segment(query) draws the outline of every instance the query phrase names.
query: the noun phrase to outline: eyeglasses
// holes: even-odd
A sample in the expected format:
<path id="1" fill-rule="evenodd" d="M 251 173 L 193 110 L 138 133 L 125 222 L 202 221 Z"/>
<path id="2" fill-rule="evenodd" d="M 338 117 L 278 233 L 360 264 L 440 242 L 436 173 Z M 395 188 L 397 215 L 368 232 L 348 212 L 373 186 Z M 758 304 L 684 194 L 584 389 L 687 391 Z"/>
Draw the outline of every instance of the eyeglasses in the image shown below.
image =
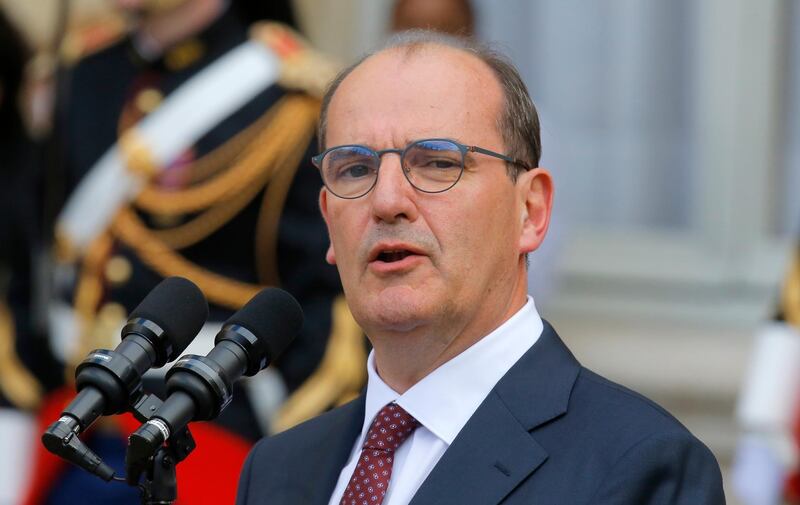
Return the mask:
<path id="1" fill-rule="evenodd" d="M 331 193 L 343 199 L 354 199 L 364 196 L 376 185 L 382 156 L 388 153 L 395 153 L 400 155 L 404 175 L 411 185 L 418 190 L 427 193 L 440 193 L 452 188 L 460 179 L 463 173 L 467 151 L 491 156 L 522 167 L 526 170 L 530 170 L 529 166 L 521 161 L 502 154 L 475 146 L 467 146 L 450 139 L 425 139 L 412 142 L 403 149 L 386 149 L 377 151 L 362 145 L 345 145 L 332 147 L 312 158 L 312 162 L 320 171 L 324 184 Z"/>

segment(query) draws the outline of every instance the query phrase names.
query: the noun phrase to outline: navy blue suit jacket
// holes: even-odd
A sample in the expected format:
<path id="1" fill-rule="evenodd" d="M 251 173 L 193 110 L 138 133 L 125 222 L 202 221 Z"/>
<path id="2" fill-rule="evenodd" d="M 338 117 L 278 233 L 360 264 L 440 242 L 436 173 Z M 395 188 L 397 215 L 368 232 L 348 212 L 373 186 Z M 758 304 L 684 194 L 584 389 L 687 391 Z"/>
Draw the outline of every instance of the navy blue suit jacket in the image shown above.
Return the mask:
<path id="1" fill-rule="evenodd" d="M 547 322 L 539 341 L 507 372 L 476 411 L 420 487 L 410 505 L 440 504 L 635 505 L 719 505 L 725 503 L 719 466 L 709 450 L 665 410 L 645 398 L 599 376 L 580 365 Z M 364 396 L 352 402 L 276 436 L 260 441 L 253 449 L 242 471 L 237 500 L 237 505 L 326 505 L 363 424 Z"/>

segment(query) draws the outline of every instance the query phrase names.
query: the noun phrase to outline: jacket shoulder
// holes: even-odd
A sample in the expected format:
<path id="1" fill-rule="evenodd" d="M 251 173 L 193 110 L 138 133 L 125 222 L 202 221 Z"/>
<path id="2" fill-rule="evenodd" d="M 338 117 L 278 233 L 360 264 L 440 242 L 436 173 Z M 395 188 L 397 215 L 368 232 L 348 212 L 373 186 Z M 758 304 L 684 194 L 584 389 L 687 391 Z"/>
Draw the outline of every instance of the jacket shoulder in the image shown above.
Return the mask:
<path id="1" fill-rule="evenodd" d="M 653 401 L 627 388 L 613 382 L 583 367 L 579 367 L 565 414 L 533 430 L 531 434 L 550 456 L 548 462 L 539 473 L 548 488 L 563 475 L 582 475 L 582 479 L 571 481 L 569 485 L 554 491 L 563 494 L 563 503 L 642 504 L 661 503 L 656 496 L 675 496 L 675 500 L 668 502 L 678 504 L 718 504 L 722 491 L 719 467 L 711 451 L 674 417 Z"/>
<path id="2" fill-rule="evenodd" d="M 655 402 L 641 394 L 606 378 L 588 369 L 581 367 L 570 401 L 570 407 L 581 413 L 590 408 L 600 422 L 617 424 L 621 422 L 634 434 L 639 433 L 645 436 L 664 431 L 689 432 L 672 414 Z"/>
<path id="3" fill-rule="evenodd" d="M 583 441 L 585 448 L 593 448 L 591 457 L 604 465 L 612 465 L 629 451 L 647 441 L 668 440 L 677 446 L 681 445 L 711 455 L 709 449 L 679 421 L 657 403 L 634 391 L 611 381 L 585 368 L 581 367 L 571 395 L 569 408 L 564 417 L 563 428 L 577 434 L 578 438 L 585 437 Z"/>
<path id="4" fill-rule="evenodd" d="M 332 433 L 347 430 L 352 422 L 356 411 L 359 407 L 358 402 L 354 401 L 324 413 L 283 432 L 261 439 L 253 448 L 252 453 L 256 454 L 269 453 L 271 458 L 275 458 L 276 454 L 284 454 L 289 450 L 299 452 L 309 448 L 319 447 L 321 441 L 330 437 Z"/>
<path id="5" fill-rule="evenodd" d="M 675 505 L 694 504 L 723 505 L 725 501 L 719 465 L 713 453 L 683 425 L 661 406 L 642 395 L 583 368 L 575 385 L 574 395 L 576 413 L 584 416 L 592 414 L 596 425 L 595 435 L 601 448 L 586 458 L 600 464 L 596 468 L 595 475 L 600 476 L 591 503 L 604 504 L 635 503 L 660 503 L 664 496 L 669 496 Z"/>

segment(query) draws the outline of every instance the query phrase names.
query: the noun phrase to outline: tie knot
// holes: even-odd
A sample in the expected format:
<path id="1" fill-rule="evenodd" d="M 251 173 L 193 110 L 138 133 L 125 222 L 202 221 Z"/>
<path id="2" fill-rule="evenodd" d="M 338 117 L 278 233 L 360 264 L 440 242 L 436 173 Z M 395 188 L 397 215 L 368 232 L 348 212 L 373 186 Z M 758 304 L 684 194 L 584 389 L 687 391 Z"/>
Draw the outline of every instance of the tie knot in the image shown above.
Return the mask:
<path id="1" fill-rule="evenodd" d="M 382 450 L 392 452 L 410 436 L 419 425 L 418 421 L 400 406 L 393 402 L 383 407 L 376 416 L 371 425 L 364 443 L 363 449 Z"/>

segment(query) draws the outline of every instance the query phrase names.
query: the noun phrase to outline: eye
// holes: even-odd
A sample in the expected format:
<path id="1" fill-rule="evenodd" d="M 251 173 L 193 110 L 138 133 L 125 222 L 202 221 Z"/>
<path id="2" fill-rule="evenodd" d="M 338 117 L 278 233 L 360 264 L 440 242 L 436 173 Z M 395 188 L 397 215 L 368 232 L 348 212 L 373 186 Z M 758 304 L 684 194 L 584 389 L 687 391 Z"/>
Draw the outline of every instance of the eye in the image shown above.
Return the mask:
<path id="1" fill-rule="evenodd" d="M 336 177 L 339 179 L 355 179 L 373 176 L 374 170 L 370 165 L 362 163 L 353 163 L 341 167 L 336 170 Z"/>
<path id="2" fill-rule="evenodd" d="M 424 172 L 429 172 L 431 176 L 435 173 L 460 171 L 462 164 L 462 155 L 457 146 L 449 141 L 432 140 L 428 141 L 421 141 L 411 146 L 406 153 L 405 160 L 409 169 Z"/>
<path id="3" fill-rule="evenodd" d="M 426 167 L 430 168 L 443 169 L 448 169 L 457 168 L 459 165 L 459 163 L 453 160 L 444 158 L 440 158 L 436 159 L 431 159 L 427 161 Z"/>
<path id="4" fill-rule="evenodd" d="M 460 156 L 458 160 L 451 156 L 440 153 L 424 153 L 426 154 L 416 156 L 409 163 L 414 170 L 426 172 L 440 172 L 460 170 L 461 165 Z"/>

